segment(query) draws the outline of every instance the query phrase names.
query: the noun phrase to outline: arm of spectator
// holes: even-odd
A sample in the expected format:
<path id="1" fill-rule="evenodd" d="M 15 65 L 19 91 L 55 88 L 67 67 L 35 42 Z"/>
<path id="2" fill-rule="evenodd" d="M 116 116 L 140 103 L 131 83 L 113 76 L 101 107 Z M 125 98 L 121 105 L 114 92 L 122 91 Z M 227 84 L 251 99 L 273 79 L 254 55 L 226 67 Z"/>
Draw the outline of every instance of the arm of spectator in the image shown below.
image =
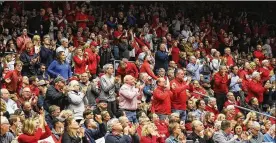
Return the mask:
<path id="1" fill-rule="evenodd" d="M 47 70 L 52 76 L 57 77 L 58 75 L 59 74 L 54 71 L 54 70 L 57 63 L 57 61 L 53 61 L 49 66 Z"/>
<path id="2" fill-rule="evenodd" d="M 158 79 L 150 68 L 151 67 L 146 66 L 148 67 L 145 67 L 145 69 L 149 76 L 150 76 L 154 79 L 157 80 Z"/>
<path id="3" fill-rule="evenodd" d="M 134 88 L 136 89 L 131 90 L 128 88 L 124 86 L 123 85 L 120 89 L 119 94 L 124 97 L 131 100 L 135 97 L 139 95 L 138 89 Z"/>
<path id="4" fill-rule="evenodd" d="M 143 89 L 143 93 L 148 95 L 152 95 L 152 93 L 149 87 L 145 86 Z"/>
<path id="5" fill-rule="evenodd" d="M 27 67 L 25 66 L 30 66 L 30 63 L 31 61 L 27 59 L 28 58 L 24 55 L 26 54 L 21 54 L 20 57 L 20 61 L 24 62 L 23 63 L 23 66 Z"/>
<path id="6" fill-rule="evenodd" d="M 104 92 L 108 92 L 110 90 L 115 87 L 115 86 L 114 82 L 113 84 L 107 84 L 107 82 L 102 76 L 100 80 L 101 88 Z"/>
<path id="7" fill-rule="evenodd" d="M 34 136 L 30 136 L 23 134 L 22 134 L 18 137 L 18 141 L 21 142 L 29 142 L 27 143 L 32 142 L 38 142 L 36 141 L 40 140 L 42 133 L 42 129 L 40 128 L 38 128 L 34 134 Z"/>
<path id="8" fill-rule="evenodd" d="M 157 60 L 164 61 L 164 63 L 167 59 L 168 61 L 168 54 L 167 53 L 163 53 L 159 51 L 157 51 L 155 56 Z"/>
<path id="9" fill-rule="evenodd" d="M 159 90 L 155 90 L 153 93 L 153 97 L 157 99 L 157 100 L 161 100 L 162 101 L 166 99 L 167 98 L 169 97 L 167 96 L 171 96 L 167 93 L 169 92 L 160 92 Z"/>
<path id="10" fill-rule="evenodd" d="M 82 101 L 83 103 L 84 94 L 82 93 L 78 93 L 81 95 L 77 95 L 73 93 L 68 93 L 69 98 L 71 99 L 70 102 L 72 104 L 77 105 L 81 103 Z"/>
<path id="11" fill-rule="evenodd" d="M 45 127 L 45 132 L 41 135 L 40 140 L 44 139 L 49 137 L 52 133 L 49 126 L 46 124 Z"/>

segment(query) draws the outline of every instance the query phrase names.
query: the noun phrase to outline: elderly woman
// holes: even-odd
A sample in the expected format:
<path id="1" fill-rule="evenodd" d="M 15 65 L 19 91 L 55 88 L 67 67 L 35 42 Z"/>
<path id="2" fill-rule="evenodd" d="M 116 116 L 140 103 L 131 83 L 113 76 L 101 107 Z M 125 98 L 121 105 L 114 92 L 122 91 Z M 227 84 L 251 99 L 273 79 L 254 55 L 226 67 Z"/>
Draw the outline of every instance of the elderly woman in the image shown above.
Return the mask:
<path id="1" fill-rule="evenodd" d="M 80 92 L 80 86 L 78 81 L 74 80 L 73 80 L 69 83 L 68 87 L 69 85 L 69 90 L 68 95 L 71 100 L 70 99 L 68 109 L 72 111 L 73 111 L 74 117 L 74 119 L 78 122 L 80 122 L 83 118 L 83 113 L 85 109 L 84 102 L 83 100 L 85 95 L 84 93 Z"/>
<path id="2" fill-rule="evenodd" d="M 114 69 L 112 64 L 107 64 L 103 66 L 103 69 L 105 73 L 100 79 L 100 83 L 101 87 L 100 97 L 98 98 L 102 98 L 107 99 L 108 103 L 108 110 L 113 112 L 111 113 L 115 114 L 117 112 L 116 99 L 116 90 L 120 89 L 119 88 L 120 81 L 119 79 L 114 77 L 113 74 Z"/>

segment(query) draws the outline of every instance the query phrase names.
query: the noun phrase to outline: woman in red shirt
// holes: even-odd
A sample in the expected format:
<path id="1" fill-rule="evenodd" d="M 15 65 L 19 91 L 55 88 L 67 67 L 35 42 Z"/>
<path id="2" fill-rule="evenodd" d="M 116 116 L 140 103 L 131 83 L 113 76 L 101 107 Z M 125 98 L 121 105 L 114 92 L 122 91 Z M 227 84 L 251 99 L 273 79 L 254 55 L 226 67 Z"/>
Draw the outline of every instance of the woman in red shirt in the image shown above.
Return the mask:
<path id="1" fill-rule="evenodd" d="M 19 143 L 38 143 L 38 141 L 46 138 L 50 136 L 51 135 L 51 131 L 45 120 L 45 116 L 44 113 L 39 116 L 39 119 L 35 119 L 31 118 L 27 119 L 24 121 L 22 130 L 23 134 L 19 135 L 18 140 Z M 43 134 L 42 129 L 43 128 L 45 128 L 45 132 Z"/>
<path id="2" fill-rule="evenodd" d="M 74 73 L 79 75 L 85 72 L 86 71 L 87 61 L 87 56 L 89 55 L 85 54 L 87 55 L 83 55 L 83 50 L 80 48 L 79 47 L 76 51 L 76 53 L 74 57 L 73 55 L 73 60 L 75 64 L 74 69 Z"/>
<path id="3" fill-rule="evenodd" d="M 180 62 L 179 61 L 179 57 L 180 51 L 178 47 L 177 46 L 178 42 L 177 44 L 177 41 L 173 41 L 172 50 L 171 52 L 172 56 L 172 60 L 176 63 Z"/>
<path id="4" fill-rule="evenodd" d="M 148 123 L 150 124 L 147 124 L 142 127 L 141 140 L 142 143 L 157 143 L 157 138 L 158 134 L 157 127 L 152 123 Z"/>

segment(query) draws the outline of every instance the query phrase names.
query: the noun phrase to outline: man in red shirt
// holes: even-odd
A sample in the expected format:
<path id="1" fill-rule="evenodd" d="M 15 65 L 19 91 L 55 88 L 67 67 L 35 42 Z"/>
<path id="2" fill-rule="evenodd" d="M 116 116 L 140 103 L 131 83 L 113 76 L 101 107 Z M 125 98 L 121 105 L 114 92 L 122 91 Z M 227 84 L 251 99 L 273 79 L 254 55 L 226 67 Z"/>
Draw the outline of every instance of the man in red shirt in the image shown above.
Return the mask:
<path id="1" fill-rule="evenodd" d="M 172 92 L 170 91 L 170 87 L 167 87 L 166 84 L 166 80 L 163 78 L 158 78 L 156 84 L 157 82 L 157 87 L 153 92 L 152 108 L 153 112 L 157 114 L 161 120 L 167 119 L 166 118 L 171 112 L 171 101 L 170 97 L 172 96 Z"/>
<path id="2" fill-rule="evenodd" d="M 229 89 L 229 84 L 231 77 L 227 74 L 227 70 L 226 66 L 221 66 L 219 70 L 219 72 L 217 72 L 214 76 L 214 85 L 213 85 L 215 96 L 217 100 L 218 110 L 221 111 L 222 111 L 224 102 L 226 101 L 226 94 L 228 93 Z"/>
<path id="3" fill-rule="evenodd" d="M 78 22 L 78 26 L 83 28 L 84 30 L 86 28 L 87 24 L 88 20 L 89 22 L 88 17 L 85 13 L 85 7 L 82 7 L 81 10 L 81 12 L 76 14 L 76 22 Z"/>
<path id="4" fill-rule="evenodd" d="M 186 90 L 190 89 L 189 85 L 191 80 L 191 78 L 190 77 L 186 83 L 184 80 L 184 72 L 182 69 L 178 69 L 176 73 L 176 75 L 175 79 L 171 81 L 170 86 L 171 84 L 171 90 L 173 94 L 171 97 L 172 107 L 172 112 L 178 112 L 180 115 L 181 120 L 184 121 L 186 120 L 186 105 L 187 97 Z"/>
<path id="5" fill-rule="evenodd" d="M 131 75 L 137 79 L 139 74 L 138 70 L 135 64 L 127 61 L 127 59 L 122 59 L 122 62 L 121 60 L 119 66 L 117 70 L 117 75 L 121 75 L 121 76 L 123 79 L 125 75 Z"/>
<path id="6" fill-rule="evenodd" d="M 9 71 L 5 76 L 4 79 L 6 83 L 6 87 L 11 94 L 17 93 L 17 91 L 19 91 L 20 86 L 22 82 L 22 77 L 21 72 L 23 64 L 21 61 L 17 61 L 14 66 L 15 66 L 15 69 L 13 71 Z"/>

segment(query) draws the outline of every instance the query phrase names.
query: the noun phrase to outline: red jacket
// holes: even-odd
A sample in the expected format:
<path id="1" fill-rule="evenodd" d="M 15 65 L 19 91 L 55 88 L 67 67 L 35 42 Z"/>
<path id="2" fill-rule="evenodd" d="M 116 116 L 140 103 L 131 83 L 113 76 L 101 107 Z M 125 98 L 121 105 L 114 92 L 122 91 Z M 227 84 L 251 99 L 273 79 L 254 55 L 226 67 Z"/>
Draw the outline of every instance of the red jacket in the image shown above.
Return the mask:
<path id="1" fill-rule="evenodd" d="M 51 131 L 48 125 L 45 126 L 45 131 L 46 132 L 42 133 L 42 129 L 40 128 L 38 128 L 36 132 L 35 131 L 33 136 L 31 136 L 24 134 L 19 135 L 18 140 L 19 143 L 38 143 L 38 141 L 46 138 L 50 136 L 51 135 Z"/>
<path id="2" fill-rule="evenodd" d="M 218 109 L 213 108 L 215 107 L 210 107 L 208 104 L 205 108 L 205 111 L 211 112 L 215 114 L 216 117 L 219 113 Z"/>
<path id="3" fill-rule="evenodd" d="M 255 58 L 258 58 L 260 62 L 265 59 L 265 55 L 261 52 L 263 51 L 255 50 L 253 54 Z"/>
<path id="4" fill-rule="evenodd" d="M 263 101 L 263 93 L 264 93 L 266 89 L 263 87 L 261 82 L 258 82 L 254 80 L 253 80 L 249 82 L 248 85 L 248 94 L 246 98 L 247 103 L 248 102 L 254 97 L 256 97 L 258 99 L 259 103 L 262 103 Z"/>
<path id="5" fill-rule="evenodd" d="M 100 61 L 100 56 L 94 53 L 93 52 L 90 56 L 89 54 L 88 63 L 88 67 L 90 74 L 96 74 L 97 70 L 97 67 Z"/>
<path id="6" fill-rule="evenodd" d="M 187 86 L 185 81 L 182 81 L 182 82 L 178 79 L 176 78 L 170 82 L 171 90 L 173 94 L 171 98 L 172 109 L 182 110 L 186 110 L 186 103 L 187 99 L 186 90 L 191 88 L 189 86 L 188 84 Z M 176 84 L 176 88 L 174 89 L 172 88 L 172 84 L 176 83 L 174 84 Z"/>
<path id="7" fill-rule="evenodd" d="M 230 81 L 228 78 L 228 74 L 226 74 L 223 78 L 222 75 L 219 73 L 221 72 L 219 72 L 215 74 L 214 77 L 214 92 L 216 93 L 220 93 L 227 94 L 229 90 L 228 86 Z"/>
<path id="8" fill-rule="evenodd" d="M 271 70 L 267 68 L 261 67 L 260 69 L 259 67 L 259 71 L 261 74 L 261 78 L 263 82 L 264 82 L 270 79 L 270 72 Z"/>
<path id="9" fill-rule="evenodd" d="M 76 54 L 73 58 L 73 60 L 75 64 L 74 69 L 74 73 L 79 74 L 81 74 L 85 72 L 86 70 L 87 60 L 84 56 L 81 60 Z"/>
<path id="10" fill-rule="evenodd" d="M 155 76 L 155 75 L 151 69 L 150 66 L 149 62 L 145 61 L 144 62 L 141 67 L 140 70 L 141 74 L 143 72 L 145 72 L 154 79 L 157 80 L 157 76 Z"/>
<path id="11" fill-rule="evenodd" d="M 169 115 L 171 112 L 171 100 L 170 98 L 172 94 L 172 92 L 168 90 L 164 90 L 164 88 L 159 86 L 153 91 L 152 109 L 153 112 L 159 114 L 164 114 Z"/>
<path id="12" fill-rule="evenodd" d="M 128 62 L 126 67 L 127 68 L 123 69 L 120 67 L 118 67 L 117 71 L 117 75 L 121 75 L 123 77 L 126 75 L 131 75 L 135 78 L 137 79 L 139 74 L 138 70 L 135 64 L 130 62 Z"/>

